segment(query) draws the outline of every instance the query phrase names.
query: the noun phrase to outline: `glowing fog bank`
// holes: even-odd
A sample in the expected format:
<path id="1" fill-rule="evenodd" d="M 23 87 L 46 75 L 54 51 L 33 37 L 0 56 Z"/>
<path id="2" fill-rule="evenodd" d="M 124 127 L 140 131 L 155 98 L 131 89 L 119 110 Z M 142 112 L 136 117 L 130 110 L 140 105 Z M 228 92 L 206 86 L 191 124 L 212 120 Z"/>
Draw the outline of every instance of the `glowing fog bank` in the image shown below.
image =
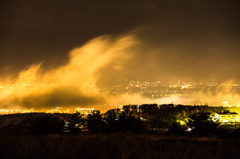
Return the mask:
<path id="1" fill-rule="evenodd" d="M 83 87 L 93 85 L 97 83 L 99 74 L 98 73 L 99 69 L 106 67 L 113 61 L 115 61 L 113 68 L 117 70 L 122 69 L 121 64 L 125 61 L 133 56 L 133 51 L 130 55 L 131 48 L 138 43 L 133 36 L 126 36 L 115 38 L 104 36 L 92 40 L 81 47 L 71 50 L 67 64 L 46 72 L 42 73 L 41 64 L 34 64 L 27 69 L 20 72 L 17 79 L 12 79 L 9 77 L 1 77 L 1 81 L 5 83 L 0 90 L 0 107 L 5 109 L 14 107 L 30 109 L 51 109 L 57 107 L 90 107 L 107 103 L 107 98 L 99 93 L 97 89 L 92 92 L 89 87 Z M 31 89 L 28 89 L 27 85 L 31 86 Z"/>

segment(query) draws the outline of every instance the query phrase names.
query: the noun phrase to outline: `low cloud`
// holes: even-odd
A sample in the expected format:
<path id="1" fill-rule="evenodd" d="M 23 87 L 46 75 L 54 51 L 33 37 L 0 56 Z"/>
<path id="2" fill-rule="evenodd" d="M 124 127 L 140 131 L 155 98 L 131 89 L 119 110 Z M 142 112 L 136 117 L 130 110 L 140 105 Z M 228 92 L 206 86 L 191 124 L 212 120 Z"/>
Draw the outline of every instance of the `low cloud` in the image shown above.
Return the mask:
<path id="1" fill-rule="evenodd" d="M 65 64 L 53 69 L 43 71 L 41 63 L 32 65 L 20 72 L 17 78 L 9 77 L 10 72 L 5 73 L 0 78 L 3 82 L 9 84 L 0 89 L 0 106 L 6 108 L 11 108 L 17 106 L 24 108 L 46 109 L 57 107 L 95 107 L 110 103 L 117 100 L 121 103 L 128 104 L 156 103 L 160 104 L 171 103 L 181 103 L 186 104 L 207 103 L 213 105 L 218 105 L 223 101 L 228 100 L 234 104 L 238 104 L 239 94 L 226 94 L 229 98 L 222 92 L 200 92 L 193 97 L 185 98 L 176 96 L 164 98 L 157 100 L 146 98 L 140 95 L 135 95 L 128 99 L 124 98 L 116 99 L 102 94 L 98 89 L 100 85 L 108 85 L 117 84 L 124 85 L 123 81 L 127 79 L 151 81 L 160 80 L 160 81 L 181 80 L 191 81 L 196 79 L 200 80 L 211 80 L 218 77 L 222 81 L 228 78 L 232 78 L 230 70 L 234 70 L 236 66 L 234 62 L 226 66 L 223 61 L 229 62 L 233 57 L 225 58 L 227 55 L 226 49 L 232 45 L 226 45 L 225 49 L 217 48 L 217 44 L 212 44 L 201 49 L 196 49 L 202 45 L 196 44 L 204 38 L 198 37 L 188 44 L 189 39 L 185 41 L 186 35 L 184 33 L 178 34 L 169 39 L 164 40 L 167 35 L 174 33 L 160 32 L 160 36 L 153 36 L 153 32 L 143 28 L 122 35 L 117 37 L 111 36 L 103 36 L 93 39 L 82 46 L 74 49 L 69 52 L 69 57 Z M 215 57 L 215 52 L 218 52 L 219 58 Z M 222 78 L 224 72 L 229 75 Z"/>
<path id="2" fill-rule="evenodd" d="M 43 72 L 42 70 L 41 64 L 34 64 L 19 73 L 18 78 L 9 80 L 10 76 L 6 76 L 2 77 L 7 84 L 1 88 L 0 104 L 2 108 L 11 108 L 17 106 L 28 109 L 32 108 L 37 109 L 48 109 L 56 107 L 92 107 L 105 104 L 107 102 L 105 97 L 101 95 L 96 86 L 97 82 L 100 78 L 105 77 L 98 73 L 103 68 L 110 67 L 115 70 L 122 70 L 122 64 L 133 56 L 135 52 L 131 52 L 133 45 L 137 43 L 133 36 L 127 35 L 118 37 L 103 36 L 90 41 L 81 47 L 73 49 L 69 54 L 69 59 L 66 64 L 54 69 Z"/>

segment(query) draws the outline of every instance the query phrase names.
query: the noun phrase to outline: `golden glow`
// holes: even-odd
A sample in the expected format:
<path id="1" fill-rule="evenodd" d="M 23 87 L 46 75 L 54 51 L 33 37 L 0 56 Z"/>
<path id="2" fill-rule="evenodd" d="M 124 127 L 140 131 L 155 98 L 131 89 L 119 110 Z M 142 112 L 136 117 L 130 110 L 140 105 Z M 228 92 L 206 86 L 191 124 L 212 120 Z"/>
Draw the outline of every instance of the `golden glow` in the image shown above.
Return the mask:
<path id="1" fill-rule="evenodd" d="M 97 108 L 105 104 L 110 107 L 106 107 L 103 109 L 112 109 L 112 106 L 116 107 L 120 105 L 129 104 L 139 104 L 148 103 L 167 104 L 171 103 L 182 104 L 216 105 L 218 106 L 223 104 L 223 101 L 227 101 L 228 106 L 239 105 L 240 95 L 236 93 L 229 93 L 217 92 L 214 94 L 210 91 L 199 91 L 191 95 L 187 92 L 189 88 L 195 87 L 195 83 L 191 82 L 181 82 L 183 81 L 171 82 L 164 86 L 167 90 L 160 94 L 155 90 L 147 90 L 147 87 L 157 87 L 162 84 L 160 81 L 154 82 L 147 82 L 131 81 L 128 86 L 124 86 L 125 92 L 120 94 L 116 91 L 111 91 L 107 90 L 101 94 L 97 85 L 97 83 L 100 77 L 98 71 L 105 67 L 110 66 L 115 70 L 123 70 L 123 63 L 126 62 L 135 56 L 138 50 L 136 50 L 141 43 L 132 36 L 124 36 L 117 38 L 112 38 L 105 36 L 91 40 L 83 46 L 72 50 L 69 55 L 69 59 L 66 64 L 54 69 L 43 72 L 41 64 L 34 64 L 27 69 L 20 72 L 17 79 L 11 79 L 11 76 L 7 77 L 0 77 L 2 83 L 0 85 L 0 104 L 1 114 L 15 112 L 31 112 L 31 110 L 52 113 L 56 112 L 60 113 L 67 112 L 71 112 L 75 107 L 84 108 Z M 223 88 L 229 90 L 234 86 L 238 86 L 238 84 L 233 84 L 234 81 L 228 81 L 220 85 L 216 88 Z M 141 91 L 131 93 L 131 87 L 138 87 Z M 180 89 L 184 92 L 178 93 L 173 91 L 169 92 L 170 87 L 172 89 Z M 218 83 L 205 83 L 208 86 L 216 86 Z M 149 97 L 144 96 L 144 92 L 151 93 Z M 198 85 L 205 85 L 202 82 Z M 114 95 L 107 95 L 112 93 Z"/>
<path id="2" fill-rule="evenodd" d="M 1 81 L 5 83 L 0 85 L 0 108 L 5 108 L 0 113 L 14 111 L 16 106 L 24 112 L 31 112 L 32 109 L 42 111 L 43 107 L 45 112 L 64 112 L 56 107 L 72 108 L 77 107 L 86 107 L 106 104 L 108 101 L 107 95 L 101 95 L 95 86 L 98 80 L 97 71 L 111 63 L 112 61 L 116 61 L 113 68 L 117 70 L 122 70 L 122 62 L 133 57 L 133 52 L 131 47 L 137 43 L 137 42 L 133 36 L 124 36 L 117 38 L 112 38 L 104 36 L 92 40 L 81 47 L 72 50 L 69 55 L 69 59 L 66 64 L 43 73 L 41 66 L 41 64 L 34 64 L 27 69 L 20 72 L 17 79 L 12 79 L 11 76 L 7 77 L 0 77 Z M 129 52 L 131 49 L 131 55 Z"/>

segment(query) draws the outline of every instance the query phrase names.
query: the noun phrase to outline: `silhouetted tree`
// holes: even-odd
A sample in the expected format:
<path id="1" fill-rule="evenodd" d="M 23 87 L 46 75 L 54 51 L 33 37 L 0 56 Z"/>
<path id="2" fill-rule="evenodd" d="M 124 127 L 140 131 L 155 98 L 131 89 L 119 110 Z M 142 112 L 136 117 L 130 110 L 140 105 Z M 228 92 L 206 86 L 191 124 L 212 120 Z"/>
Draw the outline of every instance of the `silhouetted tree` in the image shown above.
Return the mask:
<path id="1" fill-rule="evenodd" d="M 128 115 L 130 112 L 130 106 L 132 105 L 127 105 L 123 106 L 123 108 L 124 112 Z"/>
<path id="2" fill-rule="evenodd" d="M 200 112 L 196 114 L 194 114 L 189 116 L 190 119 L 188 125 L 189 126 L 193 129 L 192 132 L 194 134 L 198 134 L 200 136 L 206 136 L 216 134 L 217 128 L 219 124 L 219 123 L 213 121 L 211 115 L 211 113 L 207 112 Z"/>
<path id="3" fill-rule="evenodd" d="M 179 111 L 174 111 L 174 115 L 175 119 L 180 119 L 181 115 L 181 112 Z"/>
<path id="4" fill-rule="evenodd" d="M 184 118 L 186 115 L 186 111 L 185 110 L 181 110 L 181 118 Z"/>
<path id="5" fill-rule="evenodd" d="M 193 110 L 195 114 L 199 113 L 200 112 L 198 108 L 194 108 L 194 110 Z"/>
<path id="6" fill-rule="evenodd" d="M 115 112 L 110 112 L 112 113 L 108 115 L 106 119 L 105 117 L 106 124 L 105 127 L 104 132 L 109 133 L 119 132 L 118 131 L 118 124 L 119 122 Z"/>
<path id="7" fill-rule="evenodd" d="M 51 133 L 61 133 L 63 132 L 63 128 L 65 124 L 66 123 L 62 120 L 58 120 L 60 119 L 57 117 L 47 116 L 43 116 L 45 117 L 36 117 L 28 119 L 24 121 L 23 121 L 18 125 L 21 130 L 22 133 L 25 133 L 35 135 L 47 135 Z"/>
<path id="8" fill-rule="evenodd" d="M 178 135 L 176 136 L 180 135 L 184 135 L 185 131 L 184 132 L 184 128 L 182 128 L 180 124 L 176 122 L 173 122 L 172 125 L 172 127 L 169 132 L 171 134 Z"/>
<path id="9" fill-rule="evenodd" d="M 194 111 L 192 110 L 189 111 L 189 116 L 193 115 L 194 113 Z"/>
<path id="10" fill-rule="evenodd" d="M 80 128 L 82 124 L 83 126 L 86 122 L 86 120 L 82 118 L 83 116 L 84 115 L 79 113 L 81 112 L 77 112 L 75 113 L 74 113 L 68 116 L 68 120 L 67 118 L 68 124 L 68 131 L 69 129 L 71 133 L 76 133 L 80 132 Z"/>
<path id="11" fill-rule="evenodd" d="M 100 111 L 96 110 L 91 113 L 93 114 L 88 115 L 87 126 L 90 132 L 97 133 L 95 132 L 100 132 L 105 126 L 105 122 L 104 122 L 100 113 Z"/>
<path id="12" fill-rule="evenodd" d="M 140 118 L 136 118 L 133 116 L 127 116 L 124 114 L 122 114 L 119 119 L 118 128 L 119 126 L 119 131 L 122 132 L 128 132 L 139 133 L 143 133 L 147 131 L 146 123 L 145 125 L 141 120 L 140 122 Z"/>

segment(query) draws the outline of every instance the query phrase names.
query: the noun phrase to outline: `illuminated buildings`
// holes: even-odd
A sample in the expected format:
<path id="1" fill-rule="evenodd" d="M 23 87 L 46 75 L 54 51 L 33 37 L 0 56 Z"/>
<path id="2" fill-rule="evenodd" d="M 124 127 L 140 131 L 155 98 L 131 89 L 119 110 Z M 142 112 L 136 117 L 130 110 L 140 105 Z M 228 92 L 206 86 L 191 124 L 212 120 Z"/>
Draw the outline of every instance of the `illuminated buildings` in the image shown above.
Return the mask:
<path id="1" fill-rule="evenodd" d="M 75 110 L 75 112 L 80 112 L 78 113 L 86 115 L 91 114 L 92 111 L 94 111 L 94 108 L 84 108 L 76 107 Z"/>
<path id="2" fill-rule="evenodd" d="M 223 113 L 219 113 L 214 116 L 218 119 L 218 120 L 220 123 L 225 124 L 229 124 L 233 123 L 233 124 L 239 121 L 238 114 L 239 113 L 234 112 L 230 112 L 227 110 L 226 109 Z"/>

